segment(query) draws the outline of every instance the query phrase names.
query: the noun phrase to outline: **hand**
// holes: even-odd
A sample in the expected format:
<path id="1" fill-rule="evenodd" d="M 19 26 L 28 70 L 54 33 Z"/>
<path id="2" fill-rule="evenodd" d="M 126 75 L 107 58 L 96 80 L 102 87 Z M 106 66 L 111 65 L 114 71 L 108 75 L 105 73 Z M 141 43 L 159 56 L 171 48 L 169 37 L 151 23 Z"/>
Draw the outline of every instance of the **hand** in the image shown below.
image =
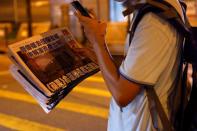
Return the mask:
<path id="1" fill-rule="evenodd" d="M 105 39 L 107 24 L 103 22 L 101 22 L 95 19 L 86 17 L 81 15 L 80 13 L 75 13 L 75 14 L 78 18 L 81 24 L 84 28 L 85 33 L 88 39 L 93 45 L 98 44 L 103 44 L 105 43 Z"/>
<path id="2" fill-rule="evenodd" d="M 83 56 L 88 57 L 94 62 L 97 63 L 97 58 L 94 51 L 90 48 L 88 47 L 83 47 L 81 48 L 73 48 L 75 52 Z"/>
<path id="3" fill-rule="evenodd" d="M 90 8 L 89 10 L 88 8 L 88 12 L 91 17 L 91 18 L 96 19 L 97 17 L 95 12 L 94 9 Z"/>

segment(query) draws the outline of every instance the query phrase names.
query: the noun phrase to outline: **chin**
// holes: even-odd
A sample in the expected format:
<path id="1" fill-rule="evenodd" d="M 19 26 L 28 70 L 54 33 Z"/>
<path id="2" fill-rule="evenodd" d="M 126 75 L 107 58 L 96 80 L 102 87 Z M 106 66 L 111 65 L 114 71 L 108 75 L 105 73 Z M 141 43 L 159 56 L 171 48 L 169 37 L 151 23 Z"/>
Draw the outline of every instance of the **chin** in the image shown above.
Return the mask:
<path id="1" fill-rule="evenodd" d="M 122 2 L 126 2 L 128 0 L 115 0 L 113 1 Z"/>

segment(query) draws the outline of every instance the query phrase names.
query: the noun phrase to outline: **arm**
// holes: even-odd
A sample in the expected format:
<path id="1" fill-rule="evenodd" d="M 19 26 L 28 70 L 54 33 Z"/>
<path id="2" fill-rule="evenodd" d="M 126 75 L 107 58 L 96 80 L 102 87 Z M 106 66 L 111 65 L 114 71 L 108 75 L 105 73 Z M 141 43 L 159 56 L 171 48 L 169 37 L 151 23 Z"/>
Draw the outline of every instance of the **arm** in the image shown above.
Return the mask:
<path id="1" fill-rule="evenodd" d="M 127 80 L 119 74 L 118 68 L 116 66 L 111 58 L 111 57 L 106 47 L 105 40 L 106 23 L 101 23 L 94 19 L 90 19 L 86 17 L 84 17 L 78 14 L 76 14 L 79 19 L 80 23 L 84 26 L 86 35 L 92 44 L 93 44 L 94 50 L 96 54 L 98 63 L 100 67 L 101 73 L 102 71 L 103 76 L 108 88 L 115 100 L 119 106 L 125 106 L 133 100 L 140 91 L 140 85 L 133 82 Z"/>
<path id="2" fill-rule="evenodd" d="M 112 60 L 110 55 L 107 49 L 105 44 L 101 43 L 100 44 L 96 44 L 94 48 L 96 53 L 99 65 L 104 78 L 108 88 L 115 100 L 118 105 L 122 107 L 127 105 L 127 104 L 131 102 L 140 91 L 140 85 L 127 80 L 123 77 L 120 74 L 118 69 Z"/>

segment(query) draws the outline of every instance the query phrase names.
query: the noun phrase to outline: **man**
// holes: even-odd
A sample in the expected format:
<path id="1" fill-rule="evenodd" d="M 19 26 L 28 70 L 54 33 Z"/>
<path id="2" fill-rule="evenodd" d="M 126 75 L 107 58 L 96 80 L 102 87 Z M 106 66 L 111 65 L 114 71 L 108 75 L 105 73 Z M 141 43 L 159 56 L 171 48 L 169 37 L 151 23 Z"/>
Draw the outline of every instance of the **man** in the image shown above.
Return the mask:
<path id="1" fill-rule="evenodd" d="M 149 111 L 147 98 L 145 93 L 144 86 L 145 85 L 153 86 L 155 89 L 165 111 L 169 117 L 169 110 L 167 106 L 167 99 L 173 87 L 173 83 L 175 80 L 178 69 L 179 58 L 180 48 L 179 35 L 175 28 L 170 25 L 169 23 L 152 13 L 148 13 L 143 17 L 138 26 L 136 30 L 131 43 L 129 43 L 127 39 L 126 46 L 126 56 L 122 63 L 120 67 L 116 67 L 109 53 L 105 43 L 106 23 L 99 22 L 95 19 L 84 17 L 77 13 L 77 18 L 78 16 L 80 22 L 84 27 L 85 32 L 88 39 L 92 43 L 101 72 L 109 90 L 112 95 L 108 125 L 108 131 L 150 131 L 154 129 Z M 176 8 L 179 13 L 183 19 L 182 9 L 178 0 L 165 0 Z M 135 4 L 137 0 L 115 0 L 124 4 L 126 2 L 128 6 Z"/>

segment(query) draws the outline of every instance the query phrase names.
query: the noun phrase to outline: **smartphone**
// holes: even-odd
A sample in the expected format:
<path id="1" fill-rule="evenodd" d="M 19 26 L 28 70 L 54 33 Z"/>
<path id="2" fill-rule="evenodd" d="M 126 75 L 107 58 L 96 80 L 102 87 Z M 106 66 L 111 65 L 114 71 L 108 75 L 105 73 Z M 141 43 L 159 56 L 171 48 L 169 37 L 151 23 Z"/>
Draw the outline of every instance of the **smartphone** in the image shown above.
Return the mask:
<path id="1" fill-rule="evenodd" d="M 71 4 L 75 9 L 76 10 L 80 12 L 81 14 L 81 15 L 91 18 L 91 17 L 88 12 L 81 4 L 79 1 L 74 1 L 72 2 L 71 3 Z"/>

